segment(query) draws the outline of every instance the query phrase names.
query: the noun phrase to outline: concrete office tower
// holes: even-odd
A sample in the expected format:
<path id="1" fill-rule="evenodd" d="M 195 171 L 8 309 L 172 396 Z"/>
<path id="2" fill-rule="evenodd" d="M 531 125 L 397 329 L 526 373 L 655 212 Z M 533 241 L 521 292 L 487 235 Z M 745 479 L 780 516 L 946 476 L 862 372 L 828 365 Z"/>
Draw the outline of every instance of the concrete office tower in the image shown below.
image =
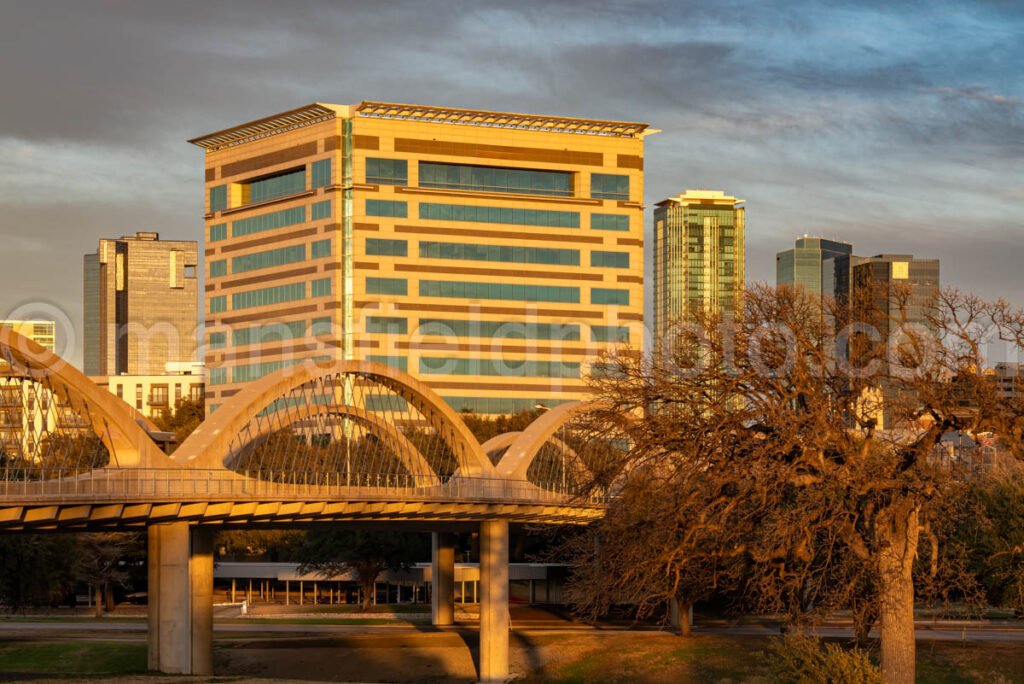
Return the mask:
<path id="1" fill-rule="evenodd" d="M 307 358 L 382 361 L 425 380 L 457 410 L 504 414 L 587 397 L 584 379 L 597 352 L 625 340 L 640 347 L 643 303 L 643 147 L 647 124 L 480 111 L 439 107 L 364 102 L 354 105 L 313 104 L 191 140 L 206 151 L 207 243 L 206 328 L 209 408 L 214 410 L 245 383 Z"/>
<path id="2" fill-rule="evenodd" d="M 655 340 L 662 340 L 667 329 L 674 323 L 689 320 L 696 311 L 706 310 L 732 315 L 739 304 L 744 282 L 744 207 L 738 206 L 744 201 L 718 191 L 704 190 L 687 190 L 681 194 L 659 202 L 654 213 L 654 296 Z"/>
<path id="3" fill-rule="evenodd" d="M 134 375 L 154 375 L 163 373 L 167 362 L 186 362 L 196 360 L 198 316 L 198 296 L 196 272 L 198 262 L 197 241 L 162 241 L 155 232 L 139 232 L 119 239 L 101 239 L 96 253 L 84 255 L 84 371 L 89 376 Z"/>
<path id="4" fill-rule="evenodd" d="M 788 286 L 801 288 L 810 293 L 832 296 L 834 291 L 834 266 L 828 262 L 838 257 L 852 254 L 853 247 L 849 243 L 804 235 L 796 239 L 794 248 L 776 254 L 776 287 Z"/>

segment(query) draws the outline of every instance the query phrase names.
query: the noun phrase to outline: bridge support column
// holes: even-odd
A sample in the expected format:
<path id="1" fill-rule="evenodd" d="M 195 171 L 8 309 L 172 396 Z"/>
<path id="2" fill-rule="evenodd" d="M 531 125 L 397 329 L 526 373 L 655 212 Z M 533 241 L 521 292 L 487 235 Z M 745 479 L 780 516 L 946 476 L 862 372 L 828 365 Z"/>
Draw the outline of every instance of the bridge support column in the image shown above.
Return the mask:
<path id="1" fill-rule="evenodd" d="M 452 625 L 454 621 L 454 557 L 455 535 L 450 533 L 432 533 L 432 625 Z"/>
<path id="2" fill-rule="evenodd" d="M 183 522 L 152 525 L 148 528 L 148 660 L 150 669 L 175 674 L 209 675 L 213 673 L 213 529 L 200 528 Z"/>
<path id="3" fill-rule="evenodd" d="M 480 682 L 505 682 L 509 677 L 509 632 L 510 626 L 509 601 L 509 525 L 507 520 L 481 522 L 480 531 L 480 582 L 481 586 L 480 609 Z"/>

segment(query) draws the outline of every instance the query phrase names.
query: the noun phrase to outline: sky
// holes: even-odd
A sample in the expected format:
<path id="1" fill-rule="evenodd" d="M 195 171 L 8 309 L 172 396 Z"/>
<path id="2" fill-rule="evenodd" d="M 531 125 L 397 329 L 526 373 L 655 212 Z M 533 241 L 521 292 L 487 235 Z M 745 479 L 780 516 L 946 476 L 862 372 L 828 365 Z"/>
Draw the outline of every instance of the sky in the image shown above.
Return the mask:
<path id="1" fill-rule="evenodd" d="M 195 2 L 0 0 L 0 284 L 0 316 L 57 318 L 68 357 L 81 359 L 82 254 L 95 251 L 99 239 L 153 229 L 171 239 L 203 239 L 203 153 L 186 139 L 316 101 L 346 104 L 372 100 L 647 122 L 664 132 L 646 138 L 645 185 L 648 224 L 654 202 L 689 188 L 718 189 L 747 200 L 747 279 L 774 282 L 774 255 L 805 233 L 852 241 L 856 254 L 905 253 L 942 259 L 942 284 L 1024 304 L 1024 2 L 960 2 L 719 0 L 714 2 L 519 1 L 511 2 Z"/>

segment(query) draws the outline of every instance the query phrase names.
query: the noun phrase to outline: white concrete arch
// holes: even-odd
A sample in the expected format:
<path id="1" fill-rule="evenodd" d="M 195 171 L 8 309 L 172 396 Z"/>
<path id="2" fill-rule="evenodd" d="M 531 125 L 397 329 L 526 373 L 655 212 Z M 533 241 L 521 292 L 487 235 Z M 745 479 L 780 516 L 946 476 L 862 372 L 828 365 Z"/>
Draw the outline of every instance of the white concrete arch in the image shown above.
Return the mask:
<path id="1" fill-rule="evenodd" d="M 512 440 L 500 462 L 496 466 L 497 473 L 500 477 L 525 480 L 530 466 L 544 445 L 555 437 L 557 432 L 574 417 L 597 409 L 607 409 L 607 404 L 600 402 L 569 402 L 558 406 L 545 412 L 535 420 Z M 580 461 L 578 467 L 586 468 Z"/>
<path id="2" fill-rule="evenodd" d="M 66 401 L 88 420 L 92 429 L 110 453 L 110 468 L 172 468 L 177 466 L 150 438 L 145 429 L 153 424 L 119 398 L 98 386 L 64 359 L 27 338 L 6 327 L 0 327 L 0 356 L 11 365 L 13 370 L 35 380 L 48 383 L 51 390 Z"/>
<path id="3" fill-rule="evenodd" d="M 311 360 L 278 371 L 246 385 L 203 422 L 175 452 L 172 458 L 184 465 L 205 468 L 222 468 L 230 454 L 231 442 L 258 413 L 289 392 L 319 378 L 338 375 L 349 375 L 369 379 L 392 391 L 425 415 L 432 414 L 437 422 L 433 427 L 446 434 L 458 462 L 460 475 L 470 477 L 494 477 L 495 470 L 469 428 L 448 404 L 428 386 L 407 373 L 382 364 L 366 361 L 337 361 L 318 363 Z"/>

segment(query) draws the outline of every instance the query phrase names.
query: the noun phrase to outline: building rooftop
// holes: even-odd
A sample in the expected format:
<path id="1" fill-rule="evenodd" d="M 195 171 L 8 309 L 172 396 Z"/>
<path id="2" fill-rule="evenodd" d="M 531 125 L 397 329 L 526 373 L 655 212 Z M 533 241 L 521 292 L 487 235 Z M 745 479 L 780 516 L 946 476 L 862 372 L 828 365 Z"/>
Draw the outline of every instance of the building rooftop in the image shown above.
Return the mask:
<path id="1" fill-rule="evenodd" d="M 682 205 L 705 204 L 717 204 L 729 206 L 734 206 L 745 202 L 745 200 L 730 196 L 721 191 L 702 189 L 688 189 L 676 196 L 667 198 L 658 203 L 659 206 L 674 202 Z"/>
<path id="2" fill-rule="evenodd" d="M 195 138 L 187 141 L 207 150 L 214 150 L 256 140 L 335 118 L 359 117 L 393 119 L 448 124 L 615 137 L 640 138 L 659 131 L 649 128 L 647 123 L 563 117 L 407 104 L 364 101 L 354 105 L 340 105 L 324 103 L 315 103 Z"/>

